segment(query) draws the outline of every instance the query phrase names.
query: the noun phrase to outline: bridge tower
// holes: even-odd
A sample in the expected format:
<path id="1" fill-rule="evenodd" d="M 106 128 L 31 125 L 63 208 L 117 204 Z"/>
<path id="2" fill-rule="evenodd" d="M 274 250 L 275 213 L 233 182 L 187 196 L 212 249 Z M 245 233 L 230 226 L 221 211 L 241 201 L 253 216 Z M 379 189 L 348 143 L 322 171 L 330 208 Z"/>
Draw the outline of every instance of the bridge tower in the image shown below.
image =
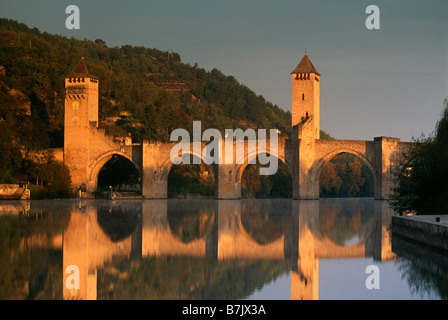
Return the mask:
<path id="1" fill-rule="evenodd" d="M 319 199 L 319 190 L 315 186 L 315 181 L 311 181 L 310 169 L 315 159 L 315 149 L 316 139 L 320 139 L 320 75 L 314 66 L 306 53 L 297 66 L 291 73 L 292 81 L 292 163 L 293 189 L 293 199 Z"/>
<path id="2" fill-rule="evenodd" d="M 292 76 L 292 126 L 308 123 L 311 125 L 303 126 L 302 134 L 306 134 L 309 138 L 318 139 L 320 138 L 320 75 L 315 68 L 305 52 L 305 55 L 291 74 Z"/>
<path id="3" fill-rule="evenodd" d="M 66 94 L 65 99 L 64 138 L 64 163 L 70 168 L 70 172 L 74 188 L 80 188 L 87 180 L 89 163 L 90 141 L 90 128 L 98 128 L 98 79 L 91 71 L 84 58 L 81 58 L 72 71 L 66 76 L 65 81 Z"/>

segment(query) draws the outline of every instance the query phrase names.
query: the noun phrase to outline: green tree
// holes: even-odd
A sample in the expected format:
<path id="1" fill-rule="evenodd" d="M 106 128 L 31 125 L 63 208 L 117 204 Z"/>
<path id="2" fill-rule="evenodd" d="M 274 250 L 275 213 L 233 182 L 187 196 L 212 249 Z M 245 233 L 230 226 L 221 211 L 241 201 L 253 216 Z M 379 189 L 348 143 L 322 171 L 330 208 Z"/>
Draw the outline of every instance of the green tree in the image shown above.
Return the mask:
<path id="1" fill-rule="evenodd" d="M 323 167 L 320 178 L 320 193 L 321 197 L 373 197 L 373 176 L 369 168 L 364 162 L 355 156 L 348 154 L 341 154 L 330 161 Z"/>
<path id="2" fill-rule="evenodd" d="M 73 194 L 71 187 L 71 176 L 68 167 L 62 162 L 54 160 L 52 154 L 46 153 L 43 161 L 39 163 L 33 163 L 34 169 L 34 173 L 36 177 L 36 182 L 40 181 L 40 185 L 30 185 L 31 195 L 31 199 L 58 198 L 64 198 L 71 197 Z"/>
<path id="3" fill-rule="evenodd" d="M 323 197 L 328 197 L 338 195 L 342 184 L 342 180 L 339 176 L 336 170 L 334 163 L 330 161 L 322 170 L 320 180 L 320 195 Z"/>
<path id="4" fill-rule="evenodd" d="M 292 178 L 288 168 L 282 161 L 278 161 L 278 167 L 277 172 L 273 175 L 260 175 L 259 172 L 260 168 L 265 166 L 260 164 L 258 161 L 254 164 L 250 164 L 245 168 L 241 178 L 242 197 L 247 198 L 292 198 Z"/>
<path id="5" fill-rule="evenodd" d="M 405 154 L 395 173 L 395 185 L 390 202 L 393 209 L 400 213 L 408 211 L 414 212 L 418 214 L 448 214 L 448 186 L 447 182 L 448 172 L 448 102 L 445 98 L 445 104 L 441 119 L 438 122 L 435 133 L 432 137 L 416 139 Z"/>

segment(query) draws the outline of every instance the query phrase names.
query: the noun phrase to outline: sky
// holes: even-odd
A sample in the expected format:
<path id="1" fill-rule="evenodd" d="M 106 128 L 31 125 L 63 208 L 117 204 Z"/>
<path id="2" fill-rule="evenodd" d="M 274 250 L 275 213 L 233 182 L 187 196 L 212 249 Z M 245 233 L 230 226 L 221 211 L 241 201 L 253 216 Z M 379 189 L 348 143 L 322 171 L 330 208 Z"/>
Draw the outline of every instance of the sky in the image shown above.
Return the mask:
<path id="1" fill-rule="evenodd" d="M 234 76 L 238 81 L 285 110 L 291 110 L 291 73 L 306 52 L 321 76 L 321 128 L 337 139 L 370 140 L 379 136 L 397 137 L 404 141 L 432 133 L 441 114 L 448 91 L 448 0 L 367 0 L 316 0 L 312 1 L 292 0 L 129 0 L 125 1 L 111 0 L 80 1 L 70 0 L 18 0 L 12 1 L 0 0 L 0 16 L 16 20 L 49 33 L 90 40 L 103 39 L 110 47 L 128 44 L 178 52 L 183 62 L 210 70 L 216 67 L 225 74 Z M 75 4 L 80 9 L 80 28 L 68 30 L 65 24 L 67 18 L 66 7 Z M 366 20 L 372 14 L 365 9 L 372 4 L 379 8 L 379 29 L 366 29 Z"/>

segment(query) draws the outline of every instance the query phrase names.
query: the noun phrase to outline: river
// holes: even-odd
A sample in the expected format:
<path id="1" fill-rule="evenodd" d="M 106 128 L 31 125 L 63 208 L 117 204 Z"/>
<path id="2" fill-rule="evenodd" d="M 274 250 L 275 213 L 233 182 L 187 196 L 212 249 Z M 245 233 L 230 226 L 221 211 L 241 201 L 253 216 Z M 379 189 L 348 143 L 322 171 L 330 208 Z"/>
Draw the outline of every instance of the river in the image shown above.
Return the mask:
<path id="1" fill-rule="evenodd" d="M 0 202 L 1 251 L 0 256 L 0 299 L 152 299 L 239 299 L 284 300 L 317 299 L 321 300 L 380 299 L 448 299 L 448 286 L 447 257 L 431 250 L 392 237 L 389 231 L 393 212 L 386 202 L 369 199 L 326 199 L 305 201 L 248 199 L 240 200 L 71 200 L 7 201 Z"/>

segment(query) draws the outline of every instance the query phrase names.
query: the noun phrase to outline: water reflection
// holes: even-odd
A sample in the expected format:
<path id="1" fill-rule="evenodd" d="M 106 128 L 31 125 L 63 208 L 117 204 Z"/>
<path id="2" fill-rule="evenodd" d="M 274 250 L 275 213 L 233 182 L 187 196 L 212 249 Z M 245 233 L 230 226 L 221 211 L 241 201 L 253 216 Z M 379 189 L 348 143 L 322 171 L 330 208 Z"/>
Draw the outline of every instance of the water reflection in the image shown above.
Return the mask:
<path id="1" fill-rule="evenodd" d="M 386 202 L 361 199 L 325 199 L 309 201 L 275 200 L 210 200 L 74 201 L 4 202 L 0 204 L 1 250 L 0 299 L 242 299 L 283 275 L 289 274 L 290 299 L 319 299 L 319 262 L 323 259 L 371 258 L 379 262 L 400 260 L 402 273 L 408 277 L 410 290 L 420 291 L 436 290 L 440 298 L 446 298 L 448 273 L 441 267 L 436 278 L 422 280 L 426 287 L 414 279 L 427 279 L 407 260 L 400 259 L 392 250 L 389 228 L 392 212 Z M 400 256 L 405 256 L 408 251 L 401 246 L 397 249 Z M 70 270 L 75 265 L 80 274 Z M 441 265 L 448 265 L 442 257 Z M 75 284 L 79 276 L 79 289 Z"/>

